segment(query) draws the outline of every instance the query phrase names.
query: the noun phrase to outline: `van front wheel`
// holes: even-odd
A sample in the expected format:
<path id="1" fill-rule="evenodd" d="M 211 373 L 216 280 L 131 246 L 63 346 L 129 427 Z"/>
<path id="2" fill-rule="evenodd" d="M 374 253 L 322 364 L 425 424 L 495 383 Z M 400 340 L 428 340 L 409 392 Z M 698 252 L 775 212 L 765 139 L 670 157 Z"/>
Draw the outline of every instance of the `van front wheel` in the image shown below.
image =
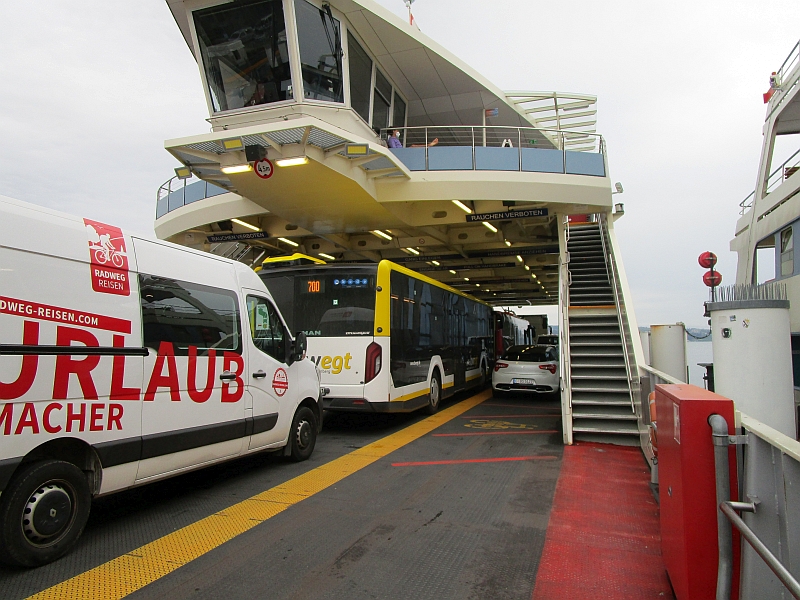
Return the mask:
<path id="1" fill-rule="evenodd" d="M 294 417 L 291 428 L 289 441 L 292 460 L 298 462 L 306 460 L 310 457 L 313 452 L 316 441 L 318 428 L 316 418 L 313 412 L 308 407 L 300 407 Z"/>
<path id="2" fill-rule="evenodd" d="M 91 495 L 85 474 L 73 464 L 64 461 L 48 460 L 29 464 L 16 476 L 0 497 L 0 560 L 12 566 L 36 567 L 53 561 L 68 552 L 80 536 L 88 519 L 91 503 Z"/>

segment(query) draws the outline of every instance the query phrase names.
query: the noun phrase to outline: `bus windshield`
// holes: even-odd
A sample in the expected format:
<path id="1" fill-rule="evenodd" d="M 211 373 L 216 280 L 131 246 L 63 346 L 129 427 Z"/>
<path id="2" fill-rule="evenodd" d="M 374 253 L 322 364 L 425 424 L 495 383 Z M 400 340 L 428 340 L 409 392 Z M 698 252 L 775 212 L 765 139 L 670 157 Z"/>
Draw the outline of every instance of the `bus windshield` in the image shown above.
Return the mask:
<path id="1" fill-rule="evenodd" d="M 308 337 L 373 336 L 374 321 L 376 268 L 363 267 L 337 268 L 312 268 L 273 272 L 267 271 L 259 273 L 274 299 L 292 332 L 303 331 Z"/>

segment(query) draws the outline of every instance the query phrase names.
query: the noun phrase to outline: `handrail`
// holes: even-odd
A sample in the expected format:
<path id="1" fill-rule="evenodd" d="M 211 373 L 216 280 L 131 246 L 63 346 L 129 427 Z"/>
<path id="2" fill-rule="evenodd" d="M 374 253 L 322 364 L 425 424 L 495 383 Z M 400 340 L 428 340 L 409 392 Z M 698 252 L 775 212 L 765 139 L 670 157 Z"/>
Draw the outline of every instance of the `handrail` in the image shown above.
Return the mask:
<path id="1" fill-rule="evenodd" d="M 784 170 L 787 168 L 787 164 L 800 154 L 800 149 L 798 149 L 766 178 L 765 196 L 771 192 L 777 183 L 785 180 L 785 174 Z M 741 206 L 740 215 L 744 214 L 745 210 L 753 205 L 753 200 L 748 204 L 746 202 L 755 196 L 755 190 L 738 205 Z M 795 164 L 791 165 L 789 168 L 800 165 L 800 159 L 799 157 Z M 776 174 L 781 173 L 781 176 L 773 180 Z"/>
<path id="2" fill-rule="evenodd" d="M 656 369 L 649 365 L 643 364 L 639 364 L 637 367 L 663 380 L 668 384 L 685 384 L 685 382 L 681 381 L 666 373 Z"/>
<path id="3" fill-rule="evenodd" d="M 730 500 L 730 482 L 729 447 L 737 436 L 729 436 L 729 426 L 727 420 L 719 414 L 713 414 L 707 419 L 712 431 L 712 440 L 714 447 L 714 461 L 716 485 L 716 503 L 722 514 L 718 514 L 718 550 L 719 554 L 716 596 L 717 600 L 728 600 L 731 594 L 733 545 L 730 524 L 734 525 L 749 544 L 792 595 L 796 599 L 800 600 L 800 584 L 779 560 L 735 511 L 756 513 L 759 500 L 751 495 L 752 502 L 738 502 Z M 746 423 L 751 421 L 750 425 L 762 425 L 760 434 L 771 445 L 771 438 L 784 436 L 773 429 L 771 435 L 768 427 L 740 412 L 743 427 L 750 432 Z"/>
<path id="4" fill-rule="evenodd" d="M 620 295 L 617 269 L 613 254 L 610 249 L 606 239 L 608 234 L 606 213 L 600 213 L 599 218 L 599 224 L 601 232 L 601 240 L 606 261 L 606 268 L 611 279 L 615 302 L 615 306 L 622 337 L 622 344 L 626 369 L 627 380 L 632 412 L 636 412 L 634 396 L 632 386 L 633 379 L 632 366 L 628 349 L 628 339 L 631 335 L 628 326 L 627 319 L 623 318 L 622 311 L 622 303 Z"/>
<path id="5" fill-rule="evenodd" d="M 486 133 L 493 132 L 508 132 L 503 139 L 508 139 L 519 148 L 529 145 L 535 147 L 535 142 L 531 143 L 524 138 L 522 134 L 540 134 L 556 148 L 562 151 L 570 150 L 569 146 L 580 147 L 577 151 L 589 150 L 586 144 L 591 144 L 592 149 L 601 154 L 605 154 L 605 145 L 603 136 L 594 132 L 577 129 L 563 129 L 492 125 L 430 125 L 426 126 L 399 126 L 380 129 L 380 139 L 387 140 L 395 130 L 400 131 L 405 139 L 408 133 L 418 134 L 419 139 L 413 139 L 411 143 L 422 143 L 426 148 L 435 137 L 430 135 L 430 130 L 445 130 L 457 133 L 463 132 L 465 141 L 471 137 L 473 148 L 478 139 L 482 140 L 482 145 L 486 146 Z"/>
<path id="6" fill-rule="evenodd" d="M 721 503 L 719 507 L 722 512 L 732 523 L 756 552 L 795 598 L 800 600 L 800 584 L 758 537 L 734 511 L 739 510 L 745 510 L 749 512 L 755 512 L 755 505 L 748 503 L 726 501 Z"/>
<path id="7" fill-rule="evenodd" d="M 564 242 L 565 260 L 560 266 L 564 272 L 560 278 L 560 299 L 559 299 L 561 318 L 559 322 L 559 337 L 561 338 L 560 349 L 562 359 L 560 368 L 562 372 L 562 390 L 565 397 L 565 404 L 571 408 L 571 370 L 570 347 L 569 318 L 569 286 L 571 279 L 569 268 L 569 254 L 567 248 L 567 244 L 569 240 L 569 217 L 565 215 L 563 223 L 565 231 Z M 568 423 L 565 415 L 565 422 L 564 427 L 569 429 L 568 441 L 572 440 L 572 424 Z"/>

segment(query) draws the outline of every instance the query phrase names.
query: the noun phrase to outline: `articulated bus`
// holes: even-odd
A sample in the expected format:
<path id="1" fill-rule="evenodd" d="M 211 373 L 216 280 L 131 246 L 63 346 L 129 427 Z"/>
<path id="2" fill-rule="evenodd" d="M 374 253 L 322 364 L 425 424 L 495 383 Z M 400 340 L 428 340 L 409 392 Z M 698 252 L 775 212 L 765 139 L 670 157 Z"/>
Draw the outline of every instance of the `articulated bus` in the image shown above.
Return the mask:
<path id="1" fill-rule="evenodd" d="M 322 385 L 328 389 L 323 399 L 325 408 L 333 411 L 408 412 L 423 408 L 432 414 L 438 410 L 441 399 L 469 387 L 484 384 L 494 363 L 493 311 L 490 306 L 439 282 L 384 259 L 378 264 L 281 265 L 275 261 L 264 265 L 258 274 L 271 292 L 291 331 L 304 331 L 308 340 L 308 356 L 318 365 Z"/>
<path id="2" fill-rule="evenodd" d="M 504 353 L 509 347 L 516 345 L 530 345 L 535 343 L 535 328 L 525 319 L 521 318 L 510 312 L 504 311 L 495 311 L 494 315 L 495 321 L 495 346 L 498 357 Z"/>

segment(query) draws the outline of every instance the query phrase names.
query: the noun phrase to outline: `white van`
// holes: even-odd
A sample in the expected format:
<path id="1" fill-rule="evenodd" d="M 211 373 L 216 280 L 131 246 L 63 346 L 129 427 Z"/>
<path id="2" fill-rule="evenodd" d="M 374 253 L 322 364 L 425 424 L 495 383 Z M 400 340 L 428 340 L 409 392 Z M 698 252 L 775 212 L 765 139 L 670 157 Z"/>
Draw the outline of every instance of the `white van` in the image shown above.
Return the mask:
<path id="1" fill-rule="evenodd" d="M 305 335 L 292 339 L 263 282 L 246 265 L 174 245 L 126 235 L 119 228 L 0 197 L 0 490 L 0 560 L 12 565 L 35 566 L 50 562 L 68 551 L 83 531 L 93 498 L 257 451 L 281 449 L 297 461 L 311 456 L 321 423 L 321 392 L 317 368 L 305 356 Z"/>

